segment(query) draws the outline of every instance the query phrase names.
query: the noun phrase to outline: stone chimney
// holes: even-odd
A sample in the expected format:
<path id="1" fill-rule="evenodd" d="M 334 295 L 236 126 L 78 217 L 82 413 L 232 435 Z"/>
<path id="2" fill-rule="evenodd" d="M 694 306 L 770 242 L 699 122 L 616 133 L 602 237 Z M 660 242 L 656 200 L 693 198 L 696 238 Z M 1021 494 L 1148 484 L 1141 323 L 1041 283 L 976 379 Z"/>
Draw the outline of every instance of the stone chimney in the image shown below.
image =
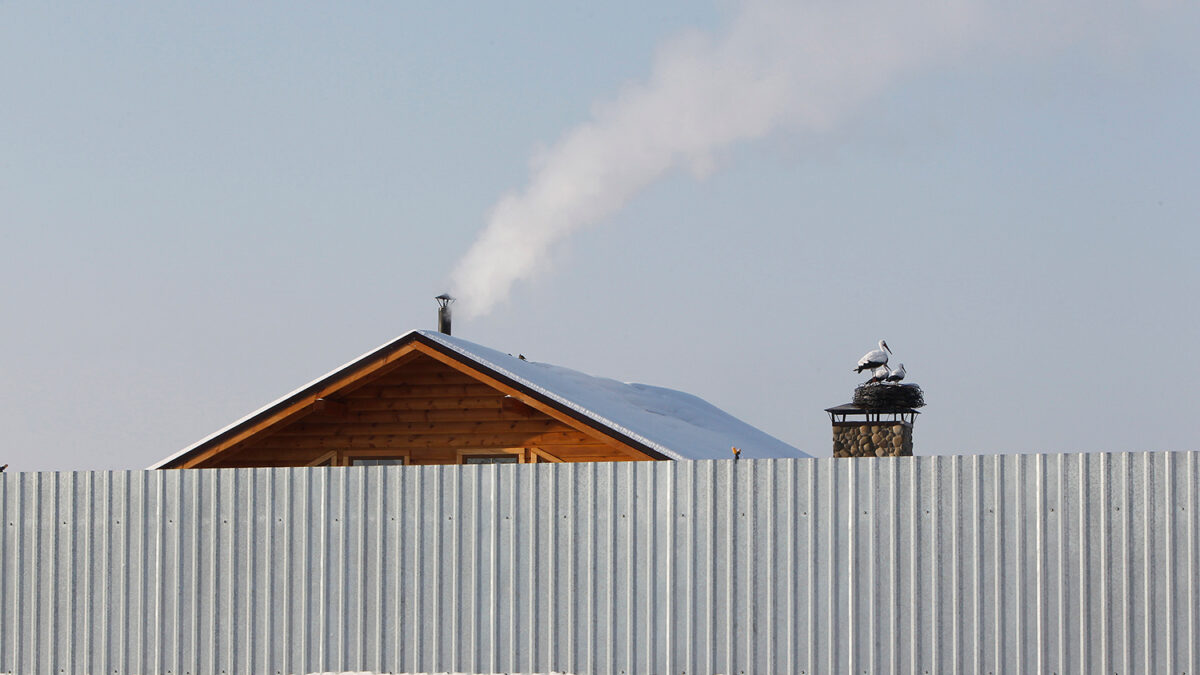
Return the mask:
<path id="1" fill-rule="evenodd" d="M 917 411 L 910 408 L 899 408 L 887 410 L 866 409 L 850 403 L 826 409 L 833 426 L 833 457 L 881 457 L 913 455 L 913 427 Z"/>

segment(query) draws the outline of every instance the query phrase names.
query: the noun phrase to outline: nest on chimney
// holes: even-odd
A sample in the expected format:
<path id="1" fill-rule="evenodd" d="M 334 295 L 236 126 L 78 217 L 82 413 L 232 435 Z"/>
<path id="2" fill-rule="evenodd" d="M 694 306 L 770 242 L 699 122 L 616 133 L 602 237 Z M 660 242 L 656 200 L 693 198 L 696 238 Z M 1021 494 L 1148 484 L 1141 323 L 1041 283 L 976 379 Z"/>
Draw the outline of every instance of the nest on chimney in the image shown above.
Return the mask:
<path id="1" fill-rule="evenodd" d="M 864 383 L 854 389 L 853 402 L 856 406 L 868 410 L 878 410 L 915 409 L 925 406 L 922 389 L 916 383 Z"/>

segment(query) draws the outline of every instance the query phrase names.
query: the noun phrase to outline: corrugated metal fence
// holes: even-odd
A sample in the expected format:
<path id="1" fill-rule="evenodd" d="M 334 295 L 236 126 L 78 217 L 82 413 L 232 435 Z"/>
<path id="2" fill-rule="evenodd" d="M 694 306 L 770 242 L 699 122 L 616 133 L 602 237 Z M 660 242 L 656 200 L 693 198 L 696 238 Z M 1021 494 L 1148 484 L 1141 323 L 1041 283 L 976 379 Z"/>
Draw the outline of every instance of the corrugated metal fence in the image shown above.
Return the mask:
<path id="1" fill-rule="evenodd" d="M 328 468 L 0 474 L 0 673 L 301 673 L 321 670 L 626 673 L 1200 673 L 1197 512 L 1198 453 L 1137 453 L 501 466 Z"/>

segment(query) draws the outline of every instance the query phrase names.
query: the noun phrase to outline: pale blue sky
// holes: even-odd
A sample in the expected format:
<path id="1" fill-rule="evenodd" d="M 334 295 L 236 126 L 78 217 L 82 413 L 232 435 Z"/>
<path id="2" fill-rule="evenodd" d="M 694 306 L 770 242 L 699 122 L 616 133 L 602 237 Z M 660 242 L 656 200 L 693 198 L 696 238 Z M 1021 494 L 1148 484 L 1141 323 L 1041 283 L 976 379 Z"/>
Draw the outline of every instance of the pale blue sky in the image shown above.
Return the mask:
<path id="1" fill-rule="evenodd" d="M 499 199 L 529 183 L 531 160 L 651 76 L 661 46 L 697 29 L 719 41 L 744 8 L 735 3 L 435 3 L 59 6 L 0 2 L 0 302 L 5 328 L 0 339 L 0 461 L 18 470 L 144 467 L 401 332 L 434 326 L 435 302 Z M 1057 17 L 1021 16 L 870 82 L 820 128 L 783 119 L 767 136 L 717 146 L 707 176 L 672 168 L 614 211 L 552 245 L 545 264 L 488 315 L 456 318 L 456 336 L 594 374 L 690 391 L 815 456 L 830 454 L 829 422 L 821 409 L 850 400 L 856 359 L 884 337 L 930 402 L 915 431 L 917 453 L 1197 449 L 1200 217 L 1200 9 L 1170 1 L 1089 16 L 1067 1 Z M 848 39 L 809 70 L 870 55 L 876 41 Z"/>

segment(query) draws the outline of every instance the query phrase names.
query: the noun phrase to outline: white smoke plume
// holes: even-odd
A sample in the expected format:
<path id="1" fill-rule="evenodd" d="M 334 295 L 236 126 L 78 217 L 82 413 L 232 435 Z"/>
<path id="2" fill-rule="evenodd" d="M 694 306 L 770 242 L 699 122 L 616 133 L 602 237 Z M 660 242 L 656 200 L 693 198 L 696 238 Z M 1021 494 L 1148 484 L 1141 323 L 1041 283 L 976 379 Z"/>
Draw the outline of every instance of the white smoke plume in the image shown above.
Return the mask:
<path id="1" fill-rule="evenodd" d="M 732 144 L 761 138 L 779 129 L 802 133 L 822 133 L 908 72 L 948 62 L 970 49 L 1024 50 L 1044 43 L 1068 41 L 1073 33 L 1096 31 L 1097 13 L 1083 2 L 1016 2 L 988 10 L 989 3 L 948 0 L 898 3 L 848 0 L 755 0 L 742 3 L 724 34 L 717 36 L 694 32 L 679 36 L 660 49 L 649 77 L 595 108 L 592 119 L 572 130 L 536 158 L 527 187 L 503 196 L 490 212 L 486 227 L 456 267 L 451 282 L 461 310 L 466 317 L 482 315 L 507 298 L 514 282 L 537 275 L 555 244 L 578 229 L 602 221 L 644 188 L 673 169 L 684 168 L 703 178 L 715 168 L 715 155 Z"/>

